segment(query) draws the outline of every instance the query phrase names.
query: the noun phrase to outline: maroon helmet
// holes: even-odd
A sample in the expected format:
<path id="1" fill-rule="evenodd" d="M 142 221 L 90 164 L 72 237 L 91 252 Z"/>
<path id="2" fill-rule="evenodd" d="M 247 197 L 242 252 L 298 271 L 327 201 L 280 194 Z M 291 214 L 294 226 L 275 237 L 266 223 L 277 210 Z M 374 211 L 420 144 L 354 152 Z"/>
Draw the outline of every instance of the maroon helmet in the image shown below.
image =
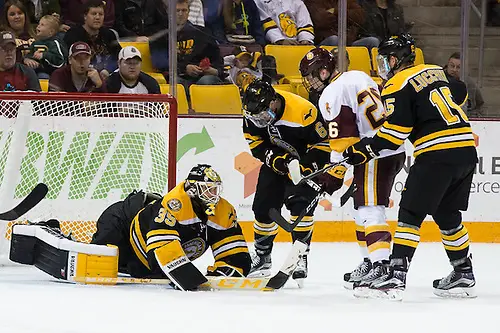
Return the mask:
<path id="1" fill-rule="evenodd" d="M 336 64 L 336 59 L 328 50 L 321 48 L 314 48 L 303 57 L 300 63 L 300 70 L 302 77 L 302 81 L 304 86 L 309 93 L 311 90 L 318 91 L 323 91 L 335 70 Z M 320 77 L 320 71 L 325 68 L 330 74 L 325 78 Z"/>

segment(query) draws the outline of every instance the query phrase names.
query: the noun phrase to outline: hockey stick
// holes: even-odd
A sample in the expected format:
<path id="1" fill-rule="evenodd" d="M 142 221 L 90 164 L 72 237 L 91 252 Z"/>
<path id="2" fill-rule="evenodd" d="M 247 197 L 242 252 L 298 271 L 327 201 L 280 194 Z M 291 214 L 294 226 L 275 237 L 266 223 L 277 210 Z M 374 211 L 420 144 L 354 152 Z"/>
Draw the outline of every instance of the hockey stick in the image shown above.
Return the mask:
<path id="1" fill-rule="evenodd" d="M 289 170 L 291 178 L 295 185 L 299 185 L 312 179 L 323 173 L 327 172 L 333 168 L 347 161 L 347 157 L 337 162 L 325 165 L 324 167 L 305 176 L 302 176 L 300 172 L 300 167 L 298 162 L 292 164 L 293 160 L 289 165 Z"/>
<path id="2" fill-rule="evenodd" d="M 297 240 L 293 245 L 289 254 L 278 273 L 272 277 L 268 278 L 223 277 L 207 277 L 208 281 L 197 288 L 201 291 L 214 290 L 242 290 L 265 291 L 270 291 L 280 289 L 284 286 L 290 276 L 297 266 L 300 257 L 307 249 L 307 245 Z M 86 284 L 112 285 L 127 284 L 140 284 L 163 285 L 170 285 L 171 281 L 168 279 L 153 279 L 125 277 L 110 278 L 100 277 L 73 277 L 74 282 Z"/>
<path id="3" fill-rule="evenodd" d="M 281 227 L 288 232 L 292 232 L 295 227 L 299 224 L 307 213 L 318 203 L 320 199 L 324 192 L 317 191 L 319 192 L 311 201 L 306 208 L 302 210 L 302 211 L 296 220 L 292 224 L 282 216 L 280 211 L 275 208 L 271 208 L 269 211 L 269 216 Z M 344 206 L 349 199 L 356 191 L 356 186 L 353 181 L 350 186 L 346 192 L 341 196 L 340 201 L 340 207 Z M 310 180 L 307 180 L 307 183 L 311 182 L 317 186 L 319 185 Z"/>
<path id="4" fill-rule="evenodd" d="M 41 200 L 45 198 L 45 197 L 48 192 L 48 187 L 43 183 L 38 183 L 35 187 L 28 195 L 25 199 L 22 200 L 17 206 L 10 210 L 6 212 L 0 214 L 0 220 L 8 221 L 12 221 L 17 219 L 26 213 L 37 205 Z"/>

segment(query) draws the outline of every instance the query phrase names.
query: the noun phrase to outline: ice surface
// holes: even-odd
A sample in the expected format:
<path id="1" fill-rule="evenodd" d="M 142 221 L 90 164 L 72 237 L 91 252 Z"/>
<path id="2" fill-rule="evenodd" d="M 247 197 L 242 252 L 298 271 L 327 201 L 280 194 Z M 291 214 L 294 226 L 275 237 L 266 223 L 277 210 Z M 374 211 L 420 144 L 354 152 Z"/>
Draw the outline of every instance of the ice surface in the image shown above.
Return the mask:
<path id="1" fill-rule="evenodd" d="M 408 286 L 403 303 L 384 300 L 363 300 L 354 298 L 351 293 L 342 287 L 342 276 L 360 261 L 356 243 L 313 243 L 309 258 L 310 268 L 304 289 L 298 289 L 294 281 L 289 281 L 284 290 L 271 293 L 231 291 L 182 293 L 163 287 L 138 285 L 108 286 L 82 286 L 57 282 L 44 273 L 32 267 L 0 267 L 0 333 L 7 333 L 85 333 L 126 333 L 229 332 L 233 333 L 262 332 L 367 332 L 429 333 L 458 332 L 500 332 L 497 316 L 500 316 L 500 264 L 500 245 L 472 244 L 473 261 L 476 273 L 478 298 L 463 300 L 440 299 L 432 294 L 432 280 L 447 275 L 451 270 L 441 243 L 423 243 L 419 246 L 408 277 Z M 278 269 L 289 248 L 289 244 L 277 243 L 273 255 L 274 269 Z M 204 267 L 211 262 L 209 253 L 196 261 L 197 266 Z"/>

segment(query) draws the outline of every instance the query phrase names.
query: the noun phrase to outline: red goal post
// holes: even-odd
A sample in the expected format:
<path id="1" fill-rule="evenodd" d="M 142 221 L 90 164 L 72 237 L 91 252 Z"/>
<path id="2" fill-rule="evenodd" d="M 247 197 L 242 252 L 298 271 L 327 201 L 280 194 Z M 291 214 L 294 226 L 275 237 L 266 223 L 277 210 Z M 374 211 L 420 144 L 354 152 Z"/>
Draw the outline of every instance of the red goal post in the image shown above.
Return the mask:
<path id="1" fill-rule="evenodd" d="M 46 199 L 20 219 L 34 221 L 55 218 L 62 222 L 63 231 L 72 233 L 79 240 L 89 242 L 95 227 L 95 221 L 107 206 L 126 197 L 132 190 L 141 189 L 164 194 L 176 185 L 177 126 L 177 102 L 171 95 L 114 94 L 14 92 L 0 92 L 0 211 L 9 210 L 22 200 L 38 182 L 44 182 L 50 187 Z M 6 254 L 11 224 L 0 222 L 0 255 Z"/>

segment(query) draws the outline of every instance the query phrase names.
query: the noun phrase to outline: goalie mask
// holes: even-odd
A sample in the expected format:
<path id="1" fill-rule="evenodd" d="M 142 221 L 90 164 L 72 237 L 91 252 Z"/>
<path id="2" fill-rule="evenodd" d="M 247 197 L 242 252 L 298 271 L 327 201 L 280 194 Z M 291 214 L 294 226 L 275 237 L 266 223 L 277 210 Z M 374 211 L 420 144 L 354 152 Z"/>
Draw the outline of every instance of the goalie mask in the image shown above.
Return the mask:
<path id="1" fill-rule="evenodd" d="M 206 205 L 214 205 L 218 203 L 220 199 L 222 191 L 222 182 L 220 177 L 216 171 L 209 165 L 205 164 L 198 164 L 191 169 L 186 180 L 185 187 L 186 192 L 190 197 L 197 198 L 202 201 Z"/>
<path id="2" fill-rule="evenodd" d="M 408 34 L 404 34 L 397 36 L 393 36 L 379 44 L 378 50 L 377 61 L 378 72 L 379 76 L 385 80 L 389 79 L 394 75 L 394 71 L 406 64 L 413 65 L 415 58 L 415 44 L 413 38 Z M 391 56 L 396 59 L 395 64 L 391 67 L 390 62 Z"/>
<path id="3" fill-rule="evenodd" d="M 335 70 L 336 64 L 335 58 L 328 50 L 321 48 L 315 48 L 308 52 L 302 59 L 299 67 L 302 77 L 302 82 L 307 91 L 309 92 L 313 91 L 320 92 L 327 86 Z"/>
<path id="4" fill-rule="evenodd" d="M 266 127 L 274 122 L 276 118 L 276 114 L 270 107 L 271 102 L 276 99 L 276 94 L 272 85 L 267 82 L 260 80 L 255 80 L 251 83 L 250 83 L 244 93 L 242 101 L 243 107 L 243 116 L 250 121 L 256 126 L 260 128 Z"/>

